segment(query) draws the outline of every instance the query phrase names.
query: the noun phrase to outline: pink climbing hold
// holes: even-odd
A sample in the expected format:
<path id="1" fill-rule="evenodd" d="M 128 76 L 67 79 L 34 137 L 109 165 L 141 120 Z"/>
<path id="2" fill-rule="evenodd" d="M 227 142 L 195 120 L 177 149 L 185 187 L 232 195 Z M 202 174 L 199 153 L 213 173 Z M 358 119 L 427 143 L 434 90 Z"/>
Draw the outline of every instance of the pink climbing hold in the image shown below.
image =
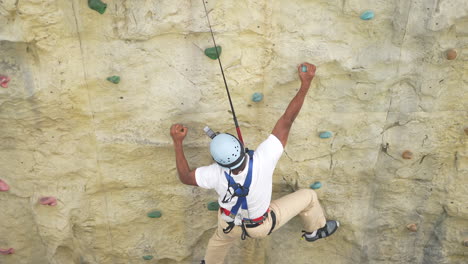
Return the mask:
<path id="1" fill-rule="evenodd" d="M 10 188 L 8 184 L 2 180 L 0 180 L 0 191 L 8 191 Z"/>
<path id="2" fill-rule="evenodd" d="M 0 249 L 0 254 L 3 255 L 7 255 L 12 254 L 16 251 L 12 248 L 8 248 L 10 249 Z"/>
<path id="3" fill-rule="evenodd" d="M 0 75 L 0 86 L 2 86 L 4 88 L 8 88 L 8 83 L 11 79 L 8 76 Z"/>
<path id="4" fill-rule="evenodd" d="M 57 205 L 57 201 L 55 197 L 43 197 L 39 199 L 39 203 L 43 205 L 46 205 L 53 206 Z"/>

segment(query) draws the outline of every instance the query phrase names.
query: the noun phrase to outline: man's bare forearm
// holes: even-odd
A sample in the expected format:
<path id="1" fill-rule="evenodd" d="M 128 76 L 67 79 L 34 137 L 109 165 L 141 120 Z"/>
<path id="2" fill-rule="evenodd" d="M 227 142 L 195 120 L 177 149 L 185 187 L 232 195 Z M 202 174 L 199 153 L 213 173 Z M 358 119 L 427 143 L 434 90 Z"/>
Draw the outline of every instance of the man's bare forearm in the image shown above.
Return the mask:
<path id="1" fill-rule="evenodd" d="M 272 132 L 280 141 L 285 148 L 288 138 L 290 129 L 294 121 L 298 115 L 301 109 L 310 86 L 315 74 L 316 67 L 314 65 L 307 63 L 302 63 L 298 68 L 299 76 L 301 80 L 301 86 L 298 92 L 290 102 L 283 115 L 279 119 L 276 124 Z M 306 71 L 301 70 L 305 65 Z"/>
<path id="2" fill-rule="evenodd" d="M 303 105 L 306 96 L 310 86 L 310 82 L 302 82 L 299 90 L 293 99 L 292 99 L 284 113 L 282 117 L 287 123 L 290 127 L 296 118 L 300 111 Z"/>
<path id="3" fill-rule="evenodd" d="M 184 153 L 182 142 L 174 142 L 174 146 L 176 158 L 176 165 L 179 177 L 181 181 L 181 182 L 186 183 L 188 179 L 188 176 L 190 172 L 190 169 Z"/>

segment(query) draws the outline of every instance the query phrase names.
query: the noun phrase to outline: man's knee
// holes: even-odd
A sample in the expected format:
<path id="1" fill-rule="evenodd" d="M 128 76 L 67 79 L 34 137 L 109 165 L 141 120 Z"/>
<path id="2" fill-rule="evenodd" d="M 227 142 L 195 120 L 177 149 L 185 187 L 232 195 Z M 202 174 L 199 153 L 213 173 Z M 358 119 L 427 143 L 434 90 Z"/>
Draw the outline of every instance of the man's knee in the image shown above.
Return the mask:
<path id="1" fill-rule="evenodd" d="M 309 199 L 313 202 L 318 201 L 318 196 L 316 192 L 314 190 L 310 189 L 302 189 L 297 191 L 303 193 L 301 194 L 309 197 L 311 198 Z"/>

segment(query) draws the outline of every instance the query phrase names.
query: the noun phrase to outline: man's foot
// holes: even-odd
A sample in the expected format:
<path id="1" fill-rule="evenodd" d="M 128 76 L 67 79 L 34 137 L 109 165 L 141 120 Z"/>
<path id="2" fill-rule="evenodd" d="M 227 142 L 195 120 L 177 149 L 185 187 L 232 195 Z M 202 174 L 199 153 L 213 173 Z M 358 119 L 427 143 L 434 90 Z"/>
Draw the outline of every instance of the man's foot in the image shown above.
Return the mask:
<path id="1" fill-rule="evenodd" d="M 304 232 L 302 236 L 303 238 L 309 242 L 312 242 L 317 240 L 323 238 L 327 237 L 331 235 L 337 230 L 339 226 L 339 222 L 334 220 L 328 220 L 325 226 L 311 233 L 303 231 Z"/>

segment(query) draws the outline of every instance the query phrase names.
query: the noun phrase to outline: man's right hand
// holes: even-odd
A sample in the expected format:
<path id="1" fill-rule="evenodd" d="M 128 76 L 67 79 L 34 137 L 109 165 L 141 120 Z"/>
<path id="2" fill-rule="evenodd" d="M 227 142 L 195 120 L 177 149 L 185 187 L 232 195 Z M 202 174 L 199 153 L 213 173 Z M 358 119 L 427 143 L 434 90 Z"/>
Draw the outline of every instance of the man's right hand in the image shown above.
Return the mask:
<path id="1" fill-rule="evenodd" d="M 174 124 L 171 126 L 170 133 L 171 137 L 172 137 L 174 142 L 182 142 L 187 134 L 188 130 L 188 128 L 180 124 Z"/>
<path id="2" fill-rule="evenodd" d="M 298 72 L 300 79 L 302 83 L 308 83 L 310 84 L 312 80 L 315 76 L 316 68 L 316 66 L 312 64 L 305 62 L 298 66 Z M 302 67 L 303 65 L 307 67 L 307 71 L 306 72 L 302 72 Z"/>

